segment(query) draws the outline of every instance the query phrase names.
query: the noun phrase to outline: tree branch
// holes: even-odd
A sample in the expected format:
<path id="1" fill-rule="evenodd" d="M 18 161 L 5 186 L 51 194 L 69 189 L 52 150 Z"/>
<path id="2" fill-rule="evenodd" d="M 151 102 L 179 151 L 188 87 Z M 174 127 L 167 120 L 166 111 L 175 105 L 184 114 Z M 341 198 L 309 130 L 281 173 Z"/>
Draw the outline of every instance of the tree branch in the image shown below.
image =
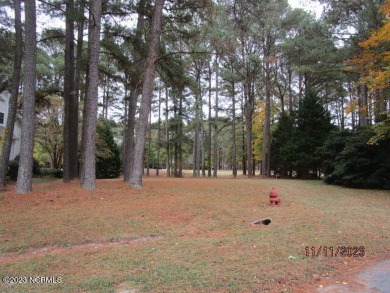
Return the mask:
<path id="1" fill-rule="evenodd" d="M 163 59 L 168 56 L 178 54 L 216 54 L 216 53 L 208 51 L 174 51 L 176 52 L 171 52 L 163 55 L 157 58 L 154 62 L 158 62 L 159 60 Z"/>

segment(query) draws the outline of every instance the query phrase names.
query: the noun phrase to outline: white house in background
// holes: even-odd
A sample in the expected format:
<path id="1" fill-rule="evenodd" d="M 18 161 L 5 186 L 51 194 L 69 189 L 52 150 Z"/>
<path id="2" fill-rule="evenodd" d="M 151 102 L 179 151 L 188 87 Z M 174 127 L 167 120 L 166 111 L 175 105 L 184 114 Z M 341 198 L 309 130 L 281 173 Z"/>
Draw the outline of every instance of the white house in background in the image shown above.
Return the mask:
<path id="1" fill-rule="evenodd" d="M 10 94 L 8 91 L 4 91 L 0 93 L 0 144 L 2 147 L 7 122 L 9 105 Z M 16 119 L 13 136 L 13 140 L 10 155 L 10 160 L 13 160 L 20 153 L 21 139 L 21 127 L 19 119 Z M 0 155 L 1 153 L 1 148 L 0 150 Z"/>

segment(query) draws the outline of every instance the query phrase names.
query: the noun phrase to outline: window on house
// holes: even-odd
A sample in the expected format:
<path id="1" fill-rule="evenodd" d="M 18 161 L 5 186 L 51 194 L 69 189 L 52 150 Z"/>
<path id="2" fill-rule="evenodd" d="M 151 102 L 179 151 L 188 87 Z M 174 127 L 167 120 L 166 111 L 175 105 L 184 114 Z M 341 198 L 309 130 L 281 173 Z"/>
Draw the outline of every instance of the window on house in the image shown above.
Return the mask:
<path id="1" fill-rule="evenodd" d="M 0 124 L 4 124 L 4 113 L 0 112 Z"/>

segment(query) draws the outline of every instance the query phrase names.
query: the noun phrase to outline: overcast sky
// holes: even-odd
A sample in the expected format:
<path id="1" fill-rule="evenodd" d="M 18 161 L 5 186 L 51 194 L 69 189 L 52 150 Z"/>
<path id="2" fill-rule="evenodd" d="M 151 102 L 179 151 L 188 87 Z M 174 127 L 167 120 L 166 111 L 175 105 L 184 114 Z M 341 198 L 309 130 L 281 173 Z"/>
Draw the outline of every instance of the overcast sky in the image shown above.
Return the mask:
<path id="1" fill-rule="evenodd" d="M 294 8 L 302 8 L 308 11 L 314 12 L 316 15 L 318 19 L 321 15 L 323 8 L 321 4 L 314 0 L 288 0 L 289 4 Z"/>

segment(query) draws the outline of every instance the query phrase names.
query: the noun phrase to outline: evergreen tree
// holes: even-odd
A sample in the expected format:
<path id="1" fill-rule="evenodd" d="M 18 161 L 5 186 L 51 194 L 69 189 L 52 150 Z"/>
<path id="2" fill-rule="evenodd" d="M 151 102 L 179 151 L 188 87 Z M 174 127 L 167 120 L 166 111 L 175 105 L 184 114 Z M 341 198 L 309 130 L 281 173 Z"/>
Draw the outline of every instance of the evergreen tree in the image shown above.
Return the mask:
<path id="1" fill-rule="evenodd" d="M 8 115 L 5 138 L 1 149 L 0 166 L 0 187 L 6 187 L 6 175 L 8 166 L 12 143 L 15 122 L 16 118 L 17 104 L 19 92 L 20 81 L 23 50 L 23 37 L 21 15 L 21 0 L 14 0 L 15 20 L 15 34 L 14 61 L 13 74 L 11 83 L 11 95 L 9 103 Z M 5 52 L 1 52 L 1 56 L 4 58 L 6 56 Z M 9 48 L 7 48 L 7 53 L 13 51 Z M 9 43 L 4 40 L 3 44 Z M 0 64 L 0 68 L 2 67 Z"/>
<path id="2" fill-rule="evenodd" d="M 97 137 L 96 170 L 96 178 L 115 178 L 120 175 L 121 167 L 120 153 L 119 148 L 115 142 L 113 133 L 109 121 L 101 119 L 98 123 L 97 128 Z"/>
<path id="3" fill-rule="evenodd" d="M 352 187 L 375 188 L 381 188 L 390 189 L 390 157 L 387 155 L 390 148 L 390 140 L 388 137 L 381 140 L 380 142 L 373 144 L 368 143 L 375 133 L 371 127 L 361 129 L 354 133 L 351 133 L 347 136 L 340 132 L 337 136 L 339 143 L 334 142 L 333 135 L 326 143 L 324 149 L 326 155 L 330 153 L 335 155 L 327 158 L 327 165 L 333 165 L 333 168 L 326 169 L 327 172 L 325 182 L 332 184 L 338 184 Z"/>
<path id="4" fill-rule="evenodd" d="M 293 164 L 297 172 L 298 177 L 304 178 L 313 177 L 318 177 L 323 159 L 321 155 L 320 149 L 323 145 L 333 127 L 330 114 L 324 107 L 315 93 L 311 91 L 301 102 L 296 119 L 297 127 L 294 133 L 294 147 L 296 151 Z"/>
<path id="5" fill-rule="evenodd" d="M 81 184 L 83 189 L 92 190 L 96 188 L 95 158 L 96 148 L 96 136 L 98 89 L 98 67 L 99 61 L 100 39 L 101 16 L 102 10 L 102 0 L 96 0 L 90 3 L 90 16 L 88 58 L 88 76 L 87 95 L 86 93 L 83 127 L 82 157 L 81 176 Z"/>
<path id="6" fill-rule="evenodd" d="M 23 105 L 22 111 L 23 113 L 22 134 L 20 157 L 17 183 L 16 188 L 16 192 L 20 194 L 30 193 L 32 189 L 33 149 L 34 139 L 34 127 L 35 105 L 36 79 L 36 54 L 37 50 L 36 33 L 36 4 L 34 0 L 29 0 L 25 2 L 25 19 L 26 17 L 25 24 L 26 29 L 25 34 L 25 56 L 28 56 L 25 61 L 25 66 L 24 71 L 25 75 L 24 80 Z"/>
<path id="7" fill-rule="evenodd" d="M 293 163 L 295 156 L 294 136 L 295 132 L 294 123 L 294 116 L 284 113 L 282 113 L 276 126 L 276 128 L 273 134 L 271 145 L 271 151 L 272 155 L 271 160 L 271 169 L 278 175 L 283 177 L 287 176 L 292 177 Z"/>

